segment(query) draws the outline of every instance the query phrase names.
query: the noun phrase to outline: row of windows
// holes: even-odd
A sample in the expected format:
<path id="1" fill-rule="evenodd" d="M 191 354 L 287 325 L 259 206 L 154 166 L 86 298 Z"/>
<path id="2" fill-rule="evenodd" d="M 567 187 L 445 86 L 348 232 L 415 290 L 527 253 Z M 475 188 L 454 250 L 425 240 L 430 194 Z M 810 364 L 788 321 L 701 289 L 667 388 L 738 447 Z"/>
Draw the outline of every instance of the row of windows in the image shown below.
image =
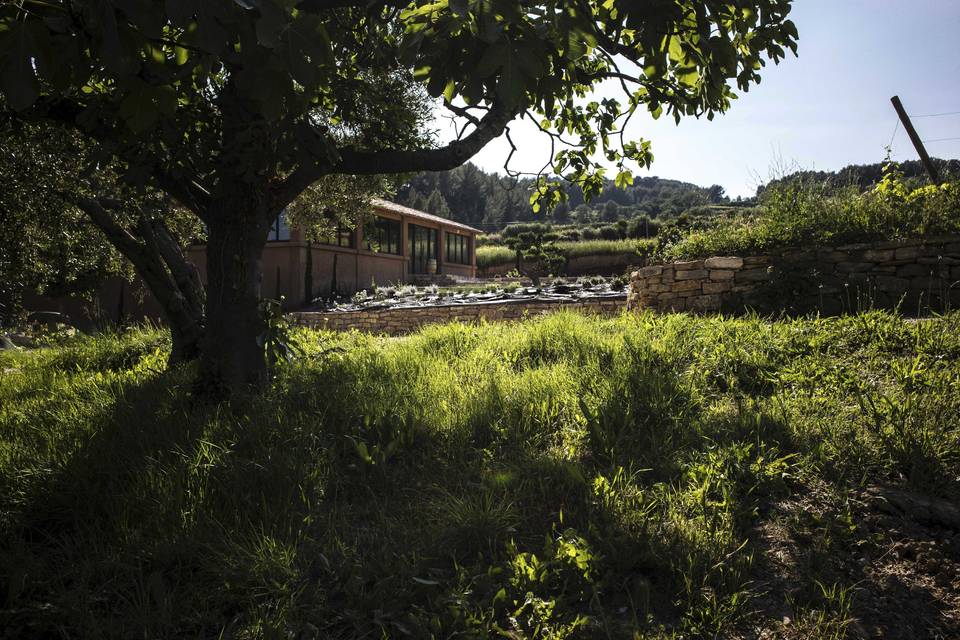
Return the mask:
<path id="1" fill-rule="evenodd" d="M 396 255 L 401 255 L 401 225 L 400 221 L 390 219 L 377 216 L 372 225 L 365 229 L 365 236 L 367 249 Z"/>
<path id="2" fill-rule="evenodd" d="M 470 264 L 469 237 L 450 233 L 446 233 L 446 237 L 445 258 L 447 262 L 462 264 Z"/>
<path id="3" fill-rule="evenodd" d="M 375 220 L 365 231 L 365 243 L 368 250 L 397 255 L 402 255 L 401 238 L 401 221 L 376 216 Z M 469 237 L 447 232 L 446 236 L 445 258 L 447 262 L 462 264 L 471 264 Z M 355 236 L 353 230 L 339 224 L 328 236 L 320 237 L 319 243 L 353 249 Z M 291 239 L 290 230 L 284 214 L 280 214 L 271 227 L 268 238 L 269 241 L 287 241 Z M 416 253 L 426 253 L 425 250 Z"/>

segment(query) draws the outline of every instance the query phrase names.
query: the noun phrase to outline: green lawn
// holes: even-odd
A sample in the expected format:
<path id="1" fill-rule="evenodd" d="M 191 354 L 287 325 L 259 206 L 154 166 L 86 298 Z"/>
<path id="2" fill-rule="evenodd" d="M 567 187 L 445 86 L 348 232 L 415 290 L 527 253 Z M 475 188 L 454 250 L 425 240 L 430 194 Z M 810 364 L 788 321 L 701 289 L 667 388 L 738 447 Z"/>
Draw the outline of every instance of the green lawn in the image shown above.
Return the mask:
<path id="1" fill-rule="evenodd" d="M 916 323 L 877 312 L 843 318 L 784 321 L 639 314 L 604 320 L 563 313 L 522 323 L 432 327 L 405 339 L 299 332 L 308 355 L 281 370 L 271 390 L 233 406 L 213 406 L 191 397 L 190 370 L 165 371 L 163 336 L 140 331 L 0 358 L 0 637 L 449 638 L 604 638 L 693 637 L 841 637 L 876 624 L 892 638 L 901 614 L 921 637 L 958 637 L 957 590 L 940 575 L 955 568 L 960 536 L 923 552 L 930 569 L 900 591 L 880 578 L 905 527 L 916 537 L 941 534 L 868 508 L 863 488 L 880 483 L 955 502 L 960 493 L 960 313 Z M 886 593 L 898 606 L 880 606 Z"/>

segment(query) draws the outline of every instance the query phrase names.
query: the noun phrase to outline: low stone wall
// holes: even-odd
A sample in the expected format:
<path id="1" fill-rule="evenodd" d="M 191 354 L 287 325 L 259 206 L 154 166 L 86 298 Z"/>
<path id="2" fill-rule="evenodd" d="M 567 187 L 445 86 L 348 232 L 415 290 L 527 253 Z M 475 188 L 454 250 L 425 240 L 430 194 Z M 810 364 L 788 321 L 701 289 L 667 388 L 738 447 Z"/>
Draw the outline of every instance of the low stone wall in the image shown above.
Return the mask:
<path id="1" fill-rule="evenodd" d="M 626 298 L 608 298 L 582 301 L 501 301 L 486 303 L 368 310 L 340 312 L 299 312 L 288 314 L 293 323 L 302 326 L 340 331 L 355 329 L 366 332 L 399 335 L 409 333 L 425 325 L 455 321 L 468 322 L 521 319 L 525 317 L 543 315 L 560 310 L 567 310 L 606 315 L 616 314 L 626 306 Z"/>
<path id="2" fill-rule="evenodd" d="M 827 315 L 870 308 L 900 308 L 905 314 L 960 308 L 960 237 L 951 236 L 911 241 L 848 245 L 818 250 L 787 249 L 766 255 L 743 257 L 717 257 L 644 267 L 632 273 L 628 297 L 628 308 L 649 308 L 661 311 L 721 311 L 738 312 L 743 310 L 802 312 L 817 310 Z"/>

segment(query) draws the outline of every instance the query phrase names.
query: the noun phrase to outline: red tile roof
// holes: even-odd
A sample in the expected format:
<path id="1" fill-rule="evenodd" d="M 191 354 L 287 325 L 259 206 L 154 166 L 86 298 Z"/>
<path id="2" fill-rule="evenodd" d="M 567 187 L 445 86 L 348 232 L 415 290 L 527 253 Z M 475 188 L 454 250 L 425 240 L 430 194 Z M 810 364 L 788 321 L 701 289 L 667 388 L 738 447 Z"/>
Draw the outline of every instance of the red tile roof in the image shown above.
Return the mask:
<path id="1" fill-rule="evenodd" d="M 477 233 L 483 233 L 480 230 L 461 223 L 425 212 L 401 205 L 385 200 L 375 198 L 370 201 L 374 208 L 444 225 L 468 232 Z"/>

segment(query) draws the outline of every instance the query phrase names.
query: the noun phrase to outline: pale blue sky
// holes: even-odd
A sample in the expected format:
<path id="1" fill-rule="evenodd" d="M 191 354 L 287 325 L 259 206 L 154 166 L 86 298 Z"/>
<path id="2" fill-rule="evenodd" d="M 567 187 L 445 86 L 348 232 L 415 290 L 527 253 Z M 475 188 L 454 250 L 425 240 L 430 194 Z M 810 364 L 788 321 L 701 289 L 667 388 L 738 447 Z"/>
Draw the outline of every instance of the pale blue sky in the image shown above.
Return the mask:
<path id="1" fill-rule="evenodd" d="M 799 29 L 799 56 L 765 68 L 762 83 L 739 97 L 728 112 L 712 121 L 689 119 L 676 126 L 671 119 L 652 120 L 649 116 L 635 117 L 629 132 L 652 140 L 655 160 L 649 175 L 685 180 L 704 185 L 721 184 L 731 196 L 753 194 L 758 183 L 766 180 L 774 165 L 783 164 L 811 169 L 831 170 L 853 163 L 880 162 L 897 120 L 888 98 L 898 93 L 910 115 L 960 111 L 960 0 L 796 0 L 791 16 Z M 513 137 L 520 147 L 510 166 L 523 171 L 538 171 L 550 149 L 546 141 L 528 125 L 513 125 Z M 960 114 L 914 120 L 921 139 L 960 137 Z M 487 171 L 500 171 L 509 150 L 505 140 L 497 139 L 472 160 Z M 916 159 L 916 155 L 901 127 L 893 141 L 893 159 Z M 960 157 L 960 140 L 928 144 L 930 154 L 942 158 Z"/>

